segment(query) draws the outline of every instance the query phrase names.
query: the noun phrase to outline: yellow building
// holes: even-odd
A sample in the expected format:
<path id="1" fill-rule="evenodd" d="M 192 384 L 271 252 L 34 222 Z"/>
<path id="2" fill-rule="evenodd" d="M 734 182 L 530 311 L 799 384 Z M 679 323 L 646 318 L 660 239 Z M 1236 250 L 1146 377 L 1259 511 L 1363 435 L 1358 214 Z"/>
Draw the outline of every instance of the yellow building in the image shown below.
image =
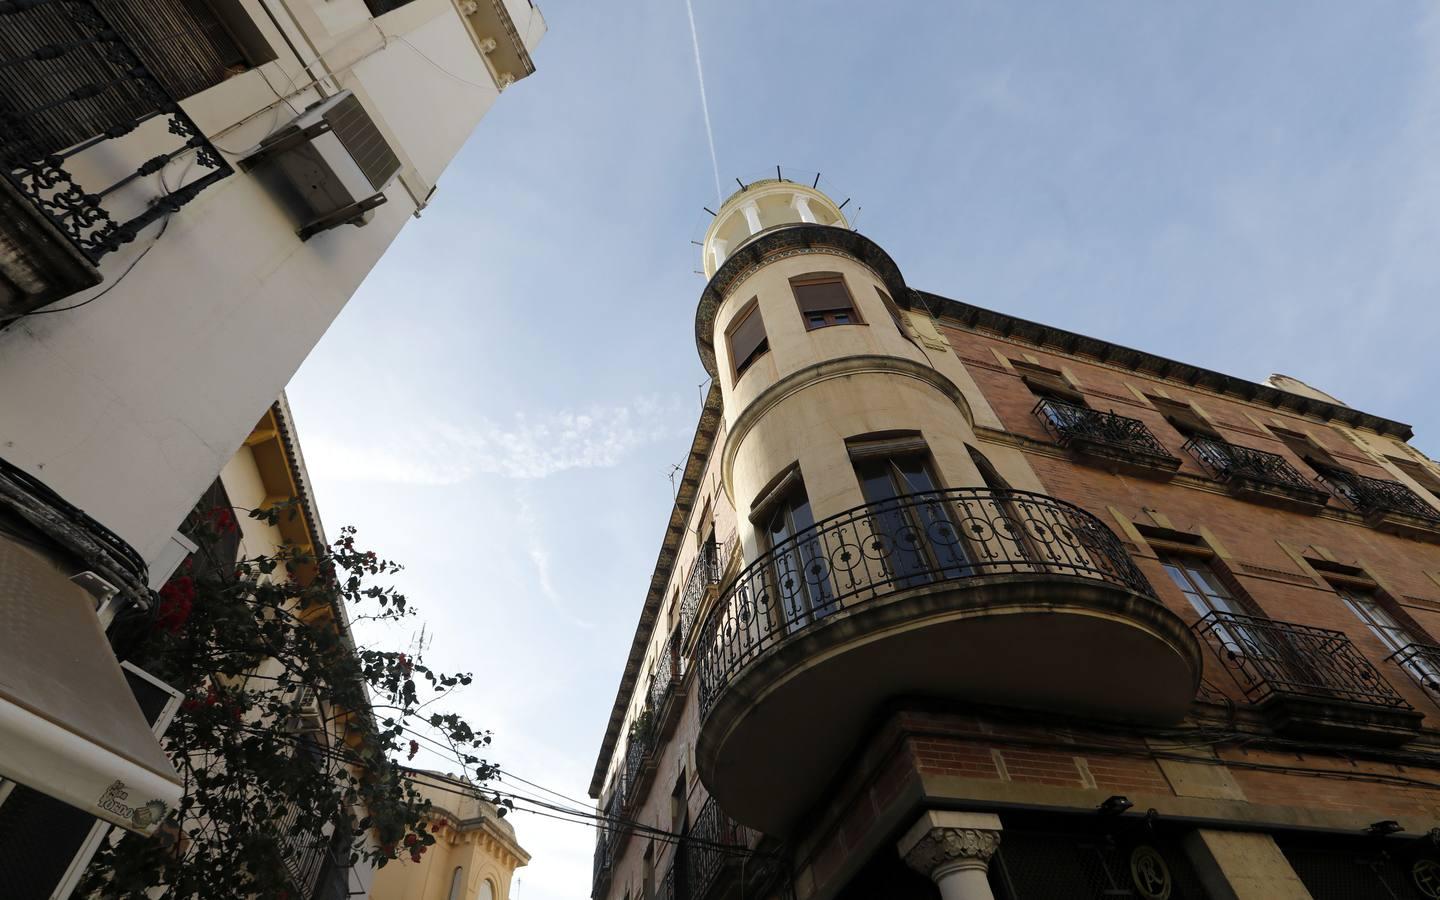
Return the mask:
<path id="1" fill-rule="evenodd" d="M 437 841 L 417 864 L 403 859 L 377 871 L 370 895 L 371 900 L 508 900 L 514 870 L 527 864 L 531 856 L 517 843 L 512 825 L 499 816 L 495 807 L 480 797 L 472 784 L 456 776 L 427 771 L 415 771 L 414 784 L 432 804 L 435 816 L 430 827 Z"/>

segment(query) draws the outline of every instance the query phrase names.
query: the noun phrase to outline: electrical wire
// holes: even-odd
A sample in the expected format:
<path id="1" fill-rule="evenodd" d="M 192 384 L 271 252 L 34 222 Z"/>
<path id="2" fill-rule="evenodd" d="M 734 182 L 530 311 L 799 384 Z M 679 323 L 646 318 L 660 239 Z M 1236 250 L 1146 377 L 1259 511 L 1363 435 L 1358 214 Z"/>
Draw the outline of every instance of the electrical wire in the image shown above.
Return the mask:
<path id="1" fill-rule="evenodd" d="M 404 44 L 421 57 L 433 67 L 449 77 L 461 83 L 483 90 L 497 90 L 497 85 L 493 83 L 485 85 L 471 81 L 449 70 L 431 58 L 402 35 L 393 35 L 393 39 Z"/>

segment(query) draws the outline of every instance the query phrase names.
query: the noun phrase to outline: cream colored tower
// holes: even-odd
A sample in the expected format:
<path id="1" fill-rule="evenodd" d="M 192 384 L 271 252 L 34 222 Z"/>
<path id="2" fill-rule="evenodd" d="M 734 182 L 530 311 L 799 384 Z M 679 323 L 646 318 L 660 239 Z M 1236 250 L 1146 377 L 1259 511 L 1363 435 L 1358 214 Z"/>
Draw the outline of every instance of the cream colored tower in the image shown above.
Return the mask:
<path id="1" fill-rule="evenodd" d="M 404 858 L 378 870 L 370 895 L 371 900 L 509 900 L 514 870 L 529 863 L 530 855 L 518 844 L 513 827 L 498 815 L 494 806 L 475 795 L 473 785 L 456 777 L 428 771 L 416 771 L 414 783 L 421 794 L 431 801 L 435 815 L 430 827 L 437 841 L 416 863 Z"/>
<path id="2" fill-rule="evenodd" d="M 721 386 L 728 434 L 723 459 L 724 483 L 739 515 L 741 539 L 749 560 L 759 552 L 751 513 L 759 509 L 792 470 L 799 470 L 815 521 L 863 503 L 847 446 L 870 437 L 914 436 L 930 447 L 939 481 L 952 487 L 985 485 L 964 447 L 975 444 L 973 425 L 999 423 L 927 315 L 910 313 L 911 294 L 893 260 L 874 242 L 850 229 L 840 208 L 822 192 L 795 182 L 766 180 L 734 193 L 719 210 L 703 241 L 705 271 L 710 280 L 697 311 L 697 340 L 704 364 Z M 853 307 L 843 327 L 817 327 L 805 304 L 845 301 Z M 1015 488 L 1038 486 L 1019 455 L 995 462 Z M 826 285 L 833 301 L 802 296 L 816 282 Z M 744 340 L 763 330 L 764 349 L 752 353 Z M 737 347 L 747 358 L 735 359 Z"/>

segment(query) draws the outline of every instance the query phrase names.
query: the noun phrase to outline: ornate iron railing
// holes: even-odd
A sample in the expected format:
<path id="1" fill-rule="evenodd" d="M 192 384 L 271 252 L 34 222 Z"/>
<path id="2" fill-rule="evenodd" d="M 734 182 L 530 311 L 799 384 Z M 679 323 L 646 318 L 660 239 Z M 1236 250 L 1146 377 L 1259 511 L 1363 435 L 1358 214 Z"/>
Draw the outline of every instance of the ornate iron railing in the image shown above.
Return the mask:
<path id="1" fill-rule="evenodd" d="M 1311 492 L 1319 490 L 1279 454 L 1237 445 L 1218 439 L 1195 435 L 1182 448 L 1196 458 L 1217 480 L 1228 481 L 1234 478 L 1248 479 L 1281 487 Z"/>
<path id="2" fill-rule="evenodd" d="M 718 542 L 712 537 L 702 548 L 688 576 L 681 594 L 680 620 L 681 645 L 687 643 L 694 627 L 708 589 L 719 582 L 728 542 Z"/>
<path id="3" fill-rule="evenodd" d="M 596 847 L 594 857 L 592 883 L 594 890 L 592 895 L 598 895 L 601 884 L 609 877 L 614 865 L 618 845 L 623 833 L 618 823 L 622 814 L 621 803 L 623 795 L 623 784 L 612 783 L 603 796 L 609 798 L 604 802 L 601 820 L 597 824 Z"/>
<path id="4" fill-rule="evenodd" d="M 1155 599 L 1154 591 L 1113 534 L 1096 517 L 1068 503 L 1027 491 L 965 488 L 913 494 L 857 507 L 825 520 L 774 547 L 750 564 L 725 589 L 703 625 L 696 645 L 701 715 L 707 715 L 724 686 L 757 655 L 806 630 L 822 627 L 828 615 L 905 590 L 943 582 L 957 582 L 997 575 L 1069 576 L 1097 580 Z"/>
<path id="5" fill-rule="evenodd" d="M 672 864 L 666 871 L 656 888 L 653 900 L 687 900 L 686 895 L 682 893 L 677 882 L 676 874 L 677 866 Z"/>
<path id="6" fill-rule="evenodd" d="M 624 763 L 623 782 L 625 805 L 628 809 L 641 798 L 638 795 L 641 782 L 641 773 L 654 751 L 654 713 L 648 706 L 632 725 L 628 738 Z"/>
<path id="7" fill-rule="evenodd" d="M 1093 442 L 1127 454 L 1156 459 L 1170 459 L 1174 458 L 1142 421 L 1112 412 L 1104 412 L 1048 398 L 1039 401 L 1033 411 L 1060 447 L 1068 447 L 1077 441 Z"/>
<path id="8" fill-rule="evenodd" d="M 1341 631 L 1233 613 L 1215 611 L 1206 615 L 1193 627 L 1198 637 L 1207 644 L 1251 703 L 1282 695 L 1346 701 L 1390 708 L 1407 708 L 1406 702 Z"/>
<path id="9" fill-rule="evenodd" d="M 1440 646 L 1412 643 L 1401 648 L 1386 658 L 1400 666 L 1415 683 L 1433 696 L 1440 698 Z"/>
<path id="10" fill-rule="evenodd" d="M 1423 500 L 1408 487 L 1398 482 L 1361 475 L 1350 471 L 1325 467 L 1318 469 L 1320 473 L 1317 479 L 1361 514 L 1393 512 L 1425 519 L 1440 523 L 1440 511 Z"/>
<path id="11" fill-rule="evenodd" d="M 706 801 L 687 834 L 693 841 L 687 845 L 685 853 L 686 875 L 685 879 L 686 897 L 695 900 L 705 897 L 728 861 L 736 859 L 739 852 L 747 851 L 756 836 L 755 832 L 737 823 L 722 811 L 712 796 Z M 735 847 L 737 853 L 729 853 L 723 847 Z"/>
<path id="12" fill-rule="evenodd" d="M 657 660 L 655 669 L 651 676 L 648 694 L 650 708 L 657 716 L 663 713 L 670 696 L 679 684 L 684 673 L 681 651 L 681 630 L 677 627 L 671 634 L 661 651 Z"/>
<path id="13" fill-rule="evenodd" d="M 233 170 L 145 64 L 133 46 L 94 0 L 0 0 L 0 174 L 92 263 L 135 238 L 140 230 L 182 207 L 209 186 L 230 174 Z M 135 169 L 98 190 L 82 186 L 71 171 L 81 155 L 99 145 L 118 140 L 157 117 L 164 117 L 177 145 L 140 163 Z M 195 162 L 208 173 L 151 199 L 147 207 L 127 219 L 118 220 L 106 204 L 135 180 L 159 173 L 172 161 L 193 152 Z M 70 136 L 83 135 L 76 143 L 68 144 Z"/>
<path id="14" fill-rule="evenodd" d="M 276 833 L 280 838 L 286 870 L 299 898 L 311 898 L 321 883 L 321 877 L 332 854 L 333 836 L 325 834 L 321 828 L 298 828 L 305 817 L 305 810 L 297 804 L 289 803 L 276 825 Z"/>

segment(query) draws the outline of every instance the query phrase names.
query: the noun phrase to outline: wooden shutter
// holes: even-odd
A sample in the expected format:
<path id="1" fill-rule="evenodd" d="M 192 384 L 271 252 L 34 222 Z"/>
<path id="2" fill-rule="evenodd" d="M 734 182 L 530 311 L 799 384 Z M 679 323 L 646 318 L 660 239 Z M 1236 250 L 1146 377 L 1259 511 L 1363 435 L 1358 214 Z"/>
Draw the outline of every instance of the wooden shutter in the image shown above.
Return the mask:
<path id="1" fill-rule="evenodd" d="M 792 285 L 801 313 L 841 311 L 853 311 L 853 302 L 841 278 L 818 281 L 796 282 Z"/>
<path id="2" fill-rule="evenodd" d="M 1221 435 L 1202 418 L 1190 404 L 1159 397 L 1148 397 L 1151 401 L 1173 427 L 1182 434 L 1188 437 L 1199 436 L 1218 439 L 1223 439 Z"/>
<path id="3" fill-rule="evenodd" d="M 756 303 L 752 303 L 750 308 L 730 329 L 729 338 L 732 362 L 737 375 L 744 370 L 755 357 L 768 348 L 768 344 L 763 322 Z"/>

